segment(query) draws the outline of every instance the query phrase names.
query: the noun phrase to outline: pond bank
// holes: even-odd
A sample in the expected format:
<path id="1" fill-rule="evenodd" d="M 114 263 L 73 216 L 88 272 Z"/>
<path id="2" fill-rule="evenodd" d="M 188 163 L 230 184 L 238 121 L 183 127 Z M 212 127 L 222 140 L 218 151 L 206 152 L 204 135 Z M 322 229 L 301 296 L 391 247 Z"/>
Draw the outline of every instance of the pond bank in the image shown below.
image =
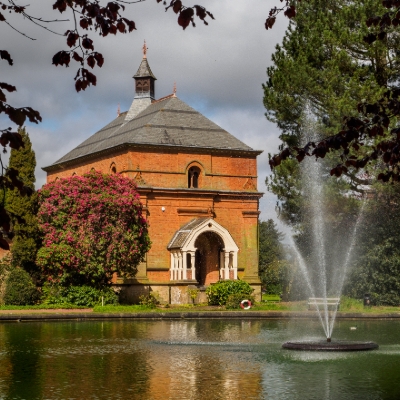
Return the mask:
<path id="1" fill-rule="evenodd" d="M 91 309 L 54 309 L 50 310 L 0 310 L 0 322 L 44 321 L 75 320 L 93 320 L 142 319 L 163 320 L 190 319 L 287 319 L 291 318 L 300 319 L 314 319 L 318 318 L 318 313 L 311 311 L 205 311 L 162 311 L 158 310 L 138 312 L 123 312 L 105 313 L 95 312 Z M 336 316 L 337 320 L 368 319 L 400 319 L 400 312 L 379 314 L 367 313 L 338 312 Z"/>

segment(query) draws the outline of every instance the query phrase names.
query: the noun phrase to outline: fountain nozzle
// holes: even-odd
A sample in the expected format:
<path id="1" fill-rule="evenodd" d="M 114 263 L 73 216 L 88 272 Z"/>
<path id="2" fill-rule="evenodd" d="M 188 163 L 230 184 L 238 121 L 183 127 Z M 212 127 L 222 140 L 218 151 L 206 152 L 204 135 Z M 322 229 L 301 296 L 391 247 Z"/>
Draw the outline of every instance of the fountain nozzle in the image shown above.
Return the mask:
<path id="1" fill-rule="evenodd" d="M 327 339 L 328 344 L 329 343 L 331 342 L 331 338 L 329 336 Z"/>

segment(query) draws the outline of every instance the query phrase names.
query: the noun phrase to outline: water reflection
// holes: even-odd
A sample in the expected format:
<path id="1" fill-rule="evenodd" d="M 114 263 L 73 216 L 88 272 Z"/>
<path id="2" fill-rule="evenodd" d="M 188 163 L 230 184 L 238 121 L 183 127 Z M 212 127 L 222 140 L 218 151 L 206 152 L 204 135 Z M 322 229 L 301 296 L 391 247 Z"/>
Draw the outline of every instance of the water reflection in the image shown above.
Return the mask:
<path id="1" fill-rule="evenodd" d="M 296 321 L 263 321 L 184 320 L 180 321 L 121 321 L 0 324 L 0 399 L 7 399 L 110 399 L 266 399 L 400 399 L 400 346 L 397 333 L 400 327 L 398 321 L 357 321 L 357 330 L 349 331 L 354 322 L 340 321 L 336 328 L 337 339 L 377 341 L 380 345 L 379 351 L 360 353 L 328 353 L 296 352 L 280 349 L 283 341 L 317 337 L 320 330 L 318 322 Z"/>

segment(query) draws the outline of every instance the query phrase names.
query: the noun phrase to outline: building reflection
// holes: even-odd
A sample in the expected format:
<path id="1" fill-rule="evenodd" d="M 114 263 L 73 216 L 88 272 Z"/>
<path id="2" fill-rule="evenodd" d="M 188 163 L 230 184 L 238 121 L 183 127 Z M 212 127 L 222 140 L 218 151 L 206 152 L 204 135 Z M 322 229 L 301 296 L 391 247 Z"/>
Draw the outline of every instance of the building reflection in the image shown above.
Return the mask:
<path id="1" fill-rule="evenodd" d="M 5 349 L 0 364 L 0 398 L 58 399 L 65 398 L 198 399 L 259 399 L 262 391 L 262 374 L 257 363 L 252 362 L 253 355 L 241 342 L 240 338 L 243 332 L 256 332 L 259 327 L 255 324 L 244 322 L 230 324 L 211 321 L 148 321 L 78 322 L 0 325 L 0 345 Z"/>
<path id="2" fill-rule="evenodd" d="M 247 348 L 243 349 L 239 339 L 243 336 L 243 330 L 259 331 L 259 325 L 249 322 L 238 322 L 230 324 L 225 321 L 211 320 L 203 321 L 177 321 L 167 323 L 164 327 L 154 324 L 150 336 L 156 337 L 160 336 L 159 329 L 169 329 L 169 343 L 155 344 L 148 357 L 153 368 L 149 383 L 149 393 L 152 399 L 214 399 L 261 399 L 262 387 L 262 372 L 258 366 L 252 362 L 253 355 L 249 353 Z"/>

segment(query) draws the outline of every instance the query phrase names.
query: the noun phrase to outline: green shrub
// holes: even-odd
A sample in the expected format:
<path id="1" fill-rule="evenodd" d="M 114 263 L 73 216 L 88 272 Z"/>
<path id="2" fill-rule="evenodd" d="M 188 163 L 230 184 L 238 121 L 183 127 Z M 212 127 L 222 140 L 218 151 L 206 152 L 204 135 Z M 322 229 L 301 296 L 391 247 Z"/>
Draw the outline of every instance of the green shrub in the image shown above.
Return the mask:
<path id="1" fill-rule="evenodd" d="M 3 300 L 5 305 L 31 305 L 38 301 L 39 297 L 39 293 L 29 274 L 21 268 L 16 267 L 10 270 L 5 281 L 5 285 L 4 296 Z"/>
<path id="2" fill-rule="evenodd" d="M 101 305 L 103 300 L 103 305 L 118 305 L 118 296 L 112 288 L 97 289 L 89 286 L 77 286 L 63 287 L 46 284 L 42 287 L 43 295 L 43 304 L 70 304 L 78 306 L 93 307 L 96 305 Z"/>
<path id="3" fill-rule="evenodd" d="M 157 292 L 152 292 L 147 295 L 141 295 L 139 298 L 139 304 L 148 308 L 156 308 L 156 307 L 160 302 L 159 300 L 159 296 Z"/>
<path id="4" fill-rule="evenodd" d="M 254 297 L 243 293 L 236 293 L 229 295 L 226 302 L 226 308 L 229 309 L 240 309 L 241 307 L 241 302 L 244 300 L 249 300 L 254 306 L 255 301 Z"/>
<path id="5" fill-rule="evenodd" d="M 399 306 L 400 304 L 400 298 L 399 294 L 393 291 L 388 292 L 380 294 L 376 293 L 372 293 L 371 296 L 371 301 L 372 305 L 381 306 Z"/>
<path id="6" fill-rule="evenodd" d="M 228 280 L 224 281 L 220 281 L 216 283 L 211 285 L 206 289 L 206 293 L 208 300 L 209 305 L 225 305 L 228 299 L 229 295 L 239 293 L 247 297 L 251 295 L 253 290 L 250 285 L 246 282 L 239 280 Z"/>
<path id="7" fill-rule="evenodd" d="M 0 261 L 0 305 L 4 305 L 4 296 L 6 288 L 6 280 L 12 268 L 11 263 L 11 259 L 9 255 L 7 255 L 2 259 Z"/>
<path id="8" fill-rule="evenodd" d="M 340 308 L 339 306 L 340 311 L 357 311 L 362 312 L 364 309 L 363 302 L 364 301 L 360 299 L 356 299 L 346 296 L 341 296 L 340 301 Z"/>
<path id="9" fill-rule="evenodd" d="M 193 305 L 194 304 L 197 297 L 200 292 L 200 290 L 196 288 L 188 288 L 187 291 L 189 297 L 192 301 Z"/>

